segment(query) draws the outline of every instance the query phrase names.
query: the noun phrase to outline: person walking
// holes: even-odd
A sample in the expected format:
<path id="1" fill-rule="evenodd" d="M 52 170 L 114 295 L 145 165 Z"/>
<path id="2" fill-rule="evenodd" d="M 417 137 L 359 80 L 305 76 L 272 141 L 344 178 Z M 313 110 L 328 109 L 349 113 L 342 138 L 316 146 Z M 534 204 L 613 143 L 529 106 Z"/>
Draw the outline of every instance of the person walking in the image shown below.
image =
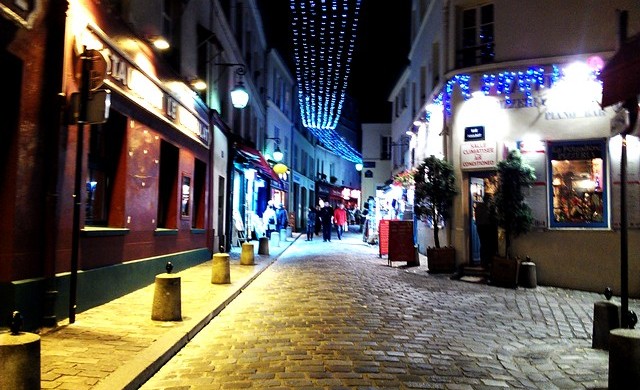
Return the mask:
<path id="1" fill-rule="evenodd" d="M 344 227 L 347 222 L 347 216 L 345 208 L 343 203 L 340 203 L 333 213 L 334 220 L 336 227 L 338 240 L 339 239 L 340 241 L 344 230 Z"/>
<path id="2" fill-rule="evenodd" d="M 323 242 L 331 242 L 331 229 L 333 217 L 333 212 L 329 204 L 325 204 L 325 206 L 321 209 L 320 216 L 322 226 L 323 236 Z"/>
<path id="3" fill-rule="evenodd" d="M 283 204 L 284 203 L 280 203 L 278 210 L 276 212 L 276 229 L 279 233 L 282 229 L 286 229 L 288 225 L 288 219 L 287 212 Z"/>
<path id="4" fill-rule="evenodd" d="M 322 228 L 321 217 L 321 209 L 320 205 L 316 205 L 315 208 L 315 224 L 314 231 L 316 236 L 319 236 L 320 232 Z"/>
<path id="5" fill-rule="evenodd" d="M 270 233 L 276 229 L 276 213 L 272 201 L 269 201 L 268 205 L 263 214 L 262 220 L 265 227 L 266 234 L 265 234 L 268 239 L 272 238 Z"/>
<path id="6" fill-rule="evenodd" d="M 313 238 L 314 233 L 315 229 L 316 217 L 316 213 L 315 209 L 310 207 L 308 210 L 307 219 L 307 225 L 306 229 L 307 237 L 306 241 L 311 241 Z"/>

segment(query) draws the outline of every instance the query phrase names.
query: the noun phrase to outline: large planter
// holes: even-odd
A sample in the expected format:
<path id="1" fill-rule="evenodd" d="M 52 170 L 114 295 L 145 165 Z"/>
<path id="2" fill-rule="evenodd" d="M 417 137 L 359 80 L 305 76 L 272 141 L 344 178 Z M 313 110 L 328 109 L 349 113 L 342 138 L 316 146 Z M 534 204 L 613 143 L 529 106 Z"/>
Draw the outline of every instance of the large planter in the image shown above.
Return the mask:
<path id="1" fill-rule="evenodd" d="M 431 273 L 452 273 L 456 271 L 455 256 L 455 248 L 450 246 L 438 248 L 432 247 L 427 247 L 427 257 L 428 271 Z"/>
<path id="2" fill-rule="evenodd" d="M 495 256 L 492 262 L 490 276 L 490 284 L 505 287 L 516 288 L 518 284 L 519 269 L 520 261 L 512 258 Z"/>

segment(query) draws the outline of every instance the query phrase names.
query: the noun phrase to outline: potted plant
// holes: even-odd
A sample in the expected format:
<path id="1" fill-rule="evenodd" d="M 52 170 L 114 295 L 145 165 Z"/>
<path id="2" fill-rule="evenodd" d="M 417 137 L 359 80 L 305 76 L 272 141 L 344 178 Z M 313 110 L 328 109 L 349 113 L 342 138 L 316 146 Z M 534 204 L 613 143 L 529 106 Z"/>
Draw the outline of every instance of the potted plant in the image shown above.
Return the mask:
<path id="1" fill-rule="evenodd" d="M 453 166 L 448 162 L 432 155 L 424 159 L 413 175 L 415 189 L 414 196 L 414 211 L 417 217 L 433 226 L 434 242 L 435 247 L 427 247 L 427 253 L 429 272 L 455 272 L 455 249 L 451 247 L 441 247 L 439 237 L 440 228 L 449 220 L 452 203 L 457 192 L 455 186 L 455 176 Z"/>
<path id="2" fill-rule="evenodd" d="M 523 162 L 519 151 L 510 151 L 506 159 L 498 163 L 498 185 L 493 198 L 493 206 L 495 210 L 498 225 L 504 232 L 505 250 L 504 257 L 496 256 L 493 260 L 491 270 L 491 280 L 492 284 L 516 287 L 518 281 L 519 259 L 513 257 L 511 252 L 512 242 L 514 238 L 529 231 L 533 223 L 533 218 L 531 210 L 524 200 L 524 189 L 531 187 L 535 180 L 534 168 Z"/>

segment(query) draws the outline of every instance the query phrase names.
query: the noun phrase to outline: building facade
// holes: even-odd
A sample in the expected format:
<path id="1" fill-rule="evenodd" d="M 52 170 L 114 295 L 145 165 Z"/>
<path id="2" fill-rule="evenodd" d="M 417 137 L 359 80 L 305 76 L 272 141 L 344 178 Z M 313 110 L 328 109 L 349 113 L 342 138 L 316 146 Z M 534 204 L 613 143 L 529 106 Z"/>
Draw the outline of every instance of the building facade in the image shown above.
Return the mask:
<path id="1" fill-rule="evenodd" d="M 477 234 L 476 208 L 495 192 L 496 165 L 512 150 L 519 150 L 525 161 L 535 169 L 536 181 L 525 197 L 534 217 L 534 230 L 513 241 L 513 255 L 531 258 L 537 265 L 538 281 L 542 284 L 600 292 L 605 285 L 620 290 L 620 137 L 612 133 L 611 120 L 616 114 L 614 107 L 600 108 L 602 85 L 597 75 L 615 51 L 617 43 L 617 9 L 629 10 L 629 35 L 638 32 L 640 27 L 640 6 L 633 1 L 589 2 L 568 1 L 559 6 L 550 1 L 504 2 L 434 1 L 413 1 L 411 64 L 406 78 L 399 81 L 396 90 L 405 92 L 394 97 L 394 129 L 409 131 L 416 165 L 427 155 L 441 155 L 454 165 L 459 189 L 450 223 L 445 228 L 446 241 L 456 248 L 457 264 L 481 265 L 479 256 L 481 241 Z M 629 189 L 627 195 L 633 205 L 629 214 L 629 252 L 634 259 L 638 253 L 638 212 L 636 176 L 628 177 Z M 638 138 L 627 137 L 629 153 L 637 156 Z M 630 286 L 631 295 L 640 296 L 640 280 L 631 279 Z M 629 157 L 629 170 L 637 172 L 639 160 Z M 640 270 L 640 263 L 631 261 L 630 275 Z M 521 15 L 527 15 L 527 26 L 521 22 Z M 419 229 L 430 230 L 423 222 Z"/>

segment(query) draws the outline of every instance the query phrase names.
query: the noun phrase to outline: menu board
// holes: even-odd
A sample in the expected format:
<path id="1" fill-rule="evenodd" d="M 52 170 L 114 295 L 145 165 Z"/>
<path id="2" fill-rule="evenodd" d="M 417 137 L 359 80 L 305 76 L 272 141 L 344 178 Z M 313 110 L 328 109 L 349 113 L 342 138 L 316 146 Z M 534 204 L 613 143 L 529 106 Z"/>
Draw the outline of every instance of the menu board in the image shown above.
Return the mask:
<path id="1" fill-rule="evenodd" d="M 378 231 L 379 239 L 379 257 L 381 257 L 388 254 L 389 246 L 389 224 L 390 220 L 381 219 L 379 225 Z"/>
<path id="2" fill-rule="evenodd" d="M 413 229 L 413 221 L 395 220 L 390 220 L 389 225 L 388 258 L 389 262 L 396 261 L 405 261 L 411 263 L 415 262 L 415 251 Z"/>

